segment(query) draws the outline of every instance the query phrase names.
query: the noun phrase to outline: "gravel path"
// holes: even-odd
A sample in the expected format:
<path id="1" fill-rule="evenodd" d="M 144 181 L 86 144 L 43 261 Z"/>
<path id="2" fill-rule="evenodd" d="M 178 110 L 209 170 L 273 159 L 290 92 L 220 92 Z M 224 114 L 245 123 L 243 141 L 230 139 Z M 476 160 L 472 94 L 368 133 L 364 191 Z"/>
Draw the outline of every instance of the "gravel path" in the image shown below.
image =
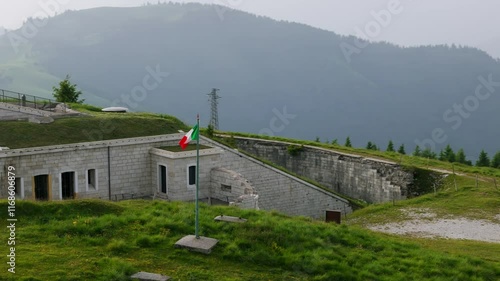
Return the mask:
<path id="1" fill-rule="evenodd" d="M 500 224 L 484 220 L 474 220 L 462 218 L 452 219 L 436 219 L 435 214 L 421 210 L 409 209 L 411 210 L 403 210 L 411 219 L 403 222 L 378 225 L 371 225 L 367 227 L 371 230 L 395 234 L 405 235 L 428 238 L 435 238 L 437 237 L 453 239 L 462 239 L 482 241 L 500 243 Z M 500 214 L 496 216 L 500 219 Z"/>

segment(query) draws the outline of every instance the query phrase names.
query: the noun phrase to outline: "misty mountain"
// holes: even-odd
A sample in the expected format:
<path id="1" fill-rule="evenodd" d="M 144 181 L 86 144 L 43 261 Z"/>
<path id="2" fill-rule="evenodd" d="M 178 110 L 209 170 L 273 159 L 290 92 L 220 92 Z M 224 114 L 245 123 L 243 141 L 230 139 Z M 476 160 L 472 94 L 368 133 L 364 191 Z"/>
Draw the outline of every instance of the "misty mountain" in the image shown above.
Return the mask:
<path id="1" fill-rule="evenodd" d="M 500 90 L 500 62 L 479 49 L 450 46 L 427 46 L 404 48 L 387 43 L 372 43 L 299 24 L 274 20 L 234 10 L 227 10 L 221 18 L 218 6 L 195 4 L 163 4 L 131 8 L 101 8 L 66 12 L 50 19 L 29 38 L 23 35 L 23 28 L 8 33 L 0 37 L 0 88 L 22 91 L 35 95 L 50 96 L 52 86 L 69 74 L 82 90 L 87 102 L 103 106 L 117 105 L 137 109 L 172 114 L 191 124 L 195 122 L 196 113 L 200 113 L 203 125 L 208 124 L 209 112 L 208 93 L 214 88 L 220 88 L 219 121 L 221 130 L 271 134 L 304 139 L 338 140 L 341 144 L 348 135 L 355 146 L 365 146 L 369 140 L 384 148 L 390 138 L 398 145 L 404 142 L 407 152 L 412 151 L 417 141 L 434 138 L 433 144 L 439 149 L 450 143 L 455 150 L 464 147 L 469 159 L 475 159 L 483 147 L 491 154 L 499 150 Z M 474 94 L 479 87 L 480 99 Z"/>

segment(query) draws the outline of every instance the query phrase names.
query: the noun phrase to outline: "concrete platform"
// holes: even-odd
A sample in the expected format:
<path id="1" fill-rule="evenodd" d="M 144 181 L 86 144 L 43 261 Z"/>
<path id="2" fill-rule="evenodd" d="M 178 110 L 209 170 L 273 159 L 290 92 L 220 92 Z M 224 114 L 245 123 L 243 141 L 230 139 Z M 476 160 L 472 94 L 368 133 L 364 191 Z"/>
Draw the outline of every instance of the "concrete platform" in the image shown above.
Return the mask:
<path id="1" fill-rule="evenodd" d="M 218 242 L 218 240 L 216 239 L 201 236 L 197 239 L 195 235 L 189 235 L 182 238 L 175 243 L 174 246 L 178 248 L 185 248 L 191 251 L 200 252 L 206 254 L 210 254 L 212 249 L 213 249 Z"/>
<path id="2" fill-rule="evenodd" d="M 133 279 L 137 279 L 140 281 L 166 281 L 170 279 L 170 277 L 164 275 L 151 273 L 145 272 L 139 272 L 134 274 L 130 277 Z"/>
<path id="3" fill-rule="evenodd" d="M 215 221 L 221 221 L 235 223 L 243 223 L 247 222 L 247 219 L 242 219 L 244 218 L 229 216 L 221 215 L 214 218 Z"/>

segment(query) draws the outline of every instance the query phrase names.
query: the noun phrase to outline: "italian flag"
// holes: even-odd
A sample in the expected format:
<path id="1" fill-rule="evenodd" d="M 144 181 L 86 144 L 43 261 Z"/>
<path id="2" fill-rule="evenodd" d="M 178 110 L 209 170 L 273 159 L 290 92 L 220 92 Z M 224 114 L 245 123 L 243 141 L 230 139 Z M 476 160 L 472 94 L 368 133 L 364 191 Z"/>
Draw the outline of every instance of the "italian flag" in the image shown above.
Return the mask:
<path id="1" fill-rule="evenodd" d="M 192 140 L 197 140 L 199 136 L 199 129 L 198 125 L 195 125 L 179 142 L 179 144 L 183 150 L 185 149 Z"/>

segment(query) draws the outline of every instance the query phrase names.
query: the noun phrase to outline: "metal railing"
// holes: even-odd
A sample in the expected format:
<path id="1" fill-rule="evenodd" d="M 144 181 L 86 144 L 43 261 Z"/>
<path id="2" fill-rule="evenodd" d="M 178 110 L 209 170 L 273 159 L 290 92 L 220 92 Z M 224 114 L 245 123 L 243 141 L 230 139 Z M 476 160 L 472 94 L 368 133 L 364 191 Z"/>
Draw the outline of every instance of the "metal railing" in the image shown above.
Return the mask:
<path id="1" fill-rule="evenodd" d="M 58 103 L 53 100 L 35 96 L 16 92 L 11 91 L 2 89 L 0 89 L 0 101 L 5 103 L 14 104 L 21 106 L 44 110 L 53 110 Z"/>

